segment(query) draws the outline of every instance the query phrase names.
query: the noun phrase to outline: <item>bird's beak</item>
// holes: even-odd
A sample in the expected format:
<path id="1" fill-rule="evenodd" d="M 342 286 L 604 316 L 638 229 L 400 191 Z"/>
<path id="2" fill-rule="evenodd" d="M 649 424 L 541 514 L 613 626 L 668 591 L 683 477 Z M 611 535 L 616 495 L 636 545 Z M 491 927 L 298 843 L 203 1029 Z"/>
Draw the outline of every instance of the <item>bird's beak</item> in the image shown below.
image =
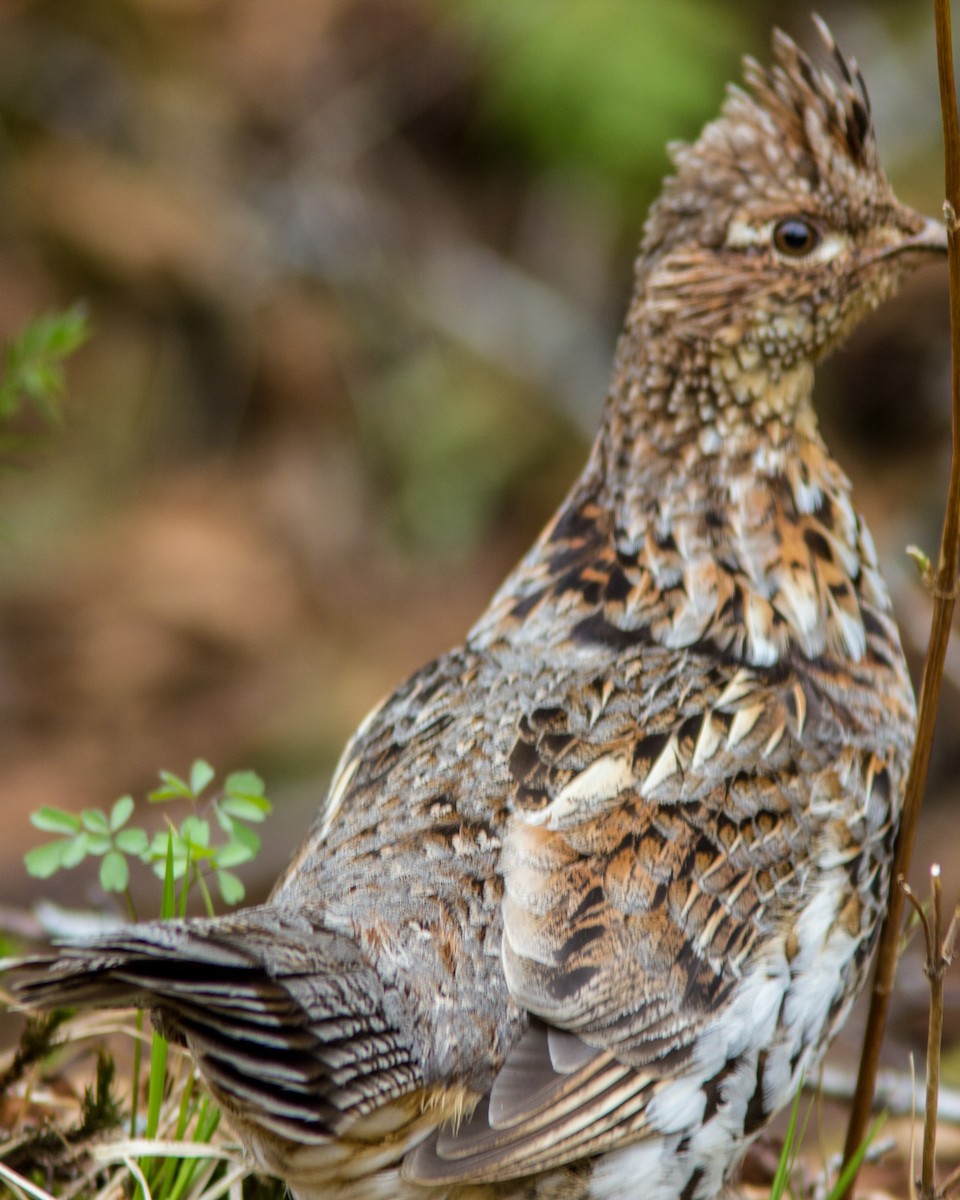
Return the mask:
<path id="1" fill-rule="evenodd" d="M 913 251 L 940 253 L 947 253 L 947 233 L 944 224 L 940 221 L 930 218 L 924 218 L 924 224 L 921 230 L 905 239 L 890 249 L 895 253 Z"/>
<path id="2" fill-rule="evenodd" d="M 861 267 L 868 268 L 880 261 L 898 258 L 902 255 L 913 256 L 924 256 L 928 254 L 945 254 L 947 250 L 947 236 L 946 229 L 942 222 L 929 218 L 921 218 L 918 214 L 909 212 L 910 224 L 914 224 L 919 219 L 922 223 L 920 229 L 903 237 L 902 228 L 888 228 L 886 232 L 891 239 L 887 245 L 868 254 L 861 262 Z"/>

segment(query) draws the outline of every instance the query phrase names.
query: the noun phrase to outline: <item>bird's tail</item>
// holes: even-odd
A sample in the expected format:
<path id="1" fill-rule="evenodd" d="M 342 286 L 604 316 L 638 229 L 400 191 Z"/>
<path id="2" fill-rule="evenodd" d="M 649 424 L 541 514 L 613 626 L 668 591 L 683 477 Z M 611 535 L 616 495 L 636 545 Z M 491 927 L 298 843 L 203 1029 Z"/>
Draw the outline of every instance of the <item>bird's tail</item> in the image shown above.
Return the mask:
<path id="1" fill-rule="evenodd" d="M 47 1008 L 64 1006 L 139 1007 L 151 1009 L 164 1033 L 188 1045 L 217 1098 L 234 1111 L 284 1137 L 300 1142 L 323 1142 L 378 1105 L 416 1089 L 422 1081 L 408 1042 L 386 1017 L 383 985 L 352 939 L 323 927 L 320 915 L 288 914 L 267 905 L 222 918 L 143 923 L 90 941 L 57 947 L 53 955 L 5 963 L 5 982 L 24 1008 Z"/>

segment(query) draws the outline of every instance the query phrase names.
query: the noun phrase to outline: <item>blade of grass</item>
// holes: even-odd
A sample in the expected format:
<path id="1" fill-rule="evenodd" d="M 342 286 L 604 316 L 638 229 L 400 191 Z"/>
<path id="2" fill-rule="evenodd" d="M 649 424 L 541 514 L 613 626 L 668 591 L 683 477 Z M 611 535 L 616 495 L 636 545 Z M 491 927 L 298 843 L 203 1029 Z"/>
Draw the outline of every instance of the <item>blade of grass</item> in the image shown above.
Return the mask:
<path id="1" fill-rule="evenodd" d="M 790 1175 L 792 1175 L 800 1149 L 805 1140 L 811 1116 L 814 1110 L 814 1106 L 816 1101 L 816 1097 L 812 1097 L 807 1107 L 799 1133 L 795 1141 L 794 1151 L 791 1159 L 790 1168 Z M 802 1079 L 798 1089 L 798 1096 L 803 1087 Z"/>
<path id="2" fill-rule="evenodd" d="M 195 1143 L 208 1144 L 219 1125 L 221 1113 L 218 1107 L 210 1102 L 205 1095 L 201 1101 L 193 1138 Z M 193 1184 L 198 1170 L 199 1159 L 186 1159 L 180 1164 L 173 1187 L 167 1200 L 180 1200 L 187 1188 Z"/>
<path id="3" fill-rule="evenodd" d="M 146 1200 L 152 1200 L 152 1194 L 143 1172 L 136 1162 L 130 1158 L 125 1158 L 123 1161 L 128 1170 L 137 1182 L 137 1187 L 136 1196 L 142 1195 Z"/>
<path id="4" fill-rule="evenodd" d="M 0 1180 L 4 1181 L 11 1190 L 21 1195 L 31 1197 L 35 1200 L 56 1200 L 49 1192 L 22 1176 L 11 1168 L 0 1162 Z"/>
<path id="5" fill-rule="evenodd" d="M 194 1072 L 190 1070 L 184 1087 L 179 1108 L 177 1125 L 175 1135 L 176 1140 L 181 1140 L 185 1135 L 186 1130 L 194 1110 L 192 1104 L 193 1095 L 196 1078 Z"/>
<path id="6" fill-rule="evenodd" d="M 802 1090 L 798 1088 L 791 1110 L 789 1121 L 775 1175 L 770 1190 L 770 1200 L 782 1200 L 790 1175 L 796 1151 L 796 1129 Z"/>
<path id="7" fill-rule="evenodd" d="M 142 1040 L 140 1036 L 143 1028 L 143 1011 L 138 1009 L 136 1017 L 136 1029 L 137 1035 L 134 1039 L 131 1108 L 129 1128 L 131 1137 L 136 1136 L 139 1104 L 140 1080 L 142 1065 Z"/>
<path id="8" fill-rule="evenodd" d="M 852 1188 L 869 1147 L 875 1139 L 886 1120 L 886 1113 L 881 1113 L 870 1126 L 865 1137 L 848 1161 L 844 1162 L 838 1180 L 827 1196 L 827 1200 L 843 1200 Z"/>
<path id="9" fill-rule="evenodd" d="M 155 1137 L 159 1126 L 166 1076 L 168 1049 L 167 1040 L 155 1031 L 151 1043 L 145 1135 L 149 1138 Z M 175 892 L 173 846 L 172 830 L 168 835 L 160 919 L 169 919 L 175 914 Z M 143 1176 L 149 1174 L 153 1166 L 154 1159 L 142 1159 L 140 1166 Z M 134 1200 L 148 1200 L 148 1191 L 142 1191 L 139 1185 Z"/>
<path id="10" fill-rule="evenodd" d="M 215 914 L 215 910 L 212 897 L 208 887 L 198 865 L 195 871 L 195 877 L 198 884 L 203 898 L 205 909 L 208 916 L 213 917 Z"/>
<path id="11" fill-rule="evenodd" d="M 97 1143 L 90 1146 L 89 1153 L 92 1160 L 101 1164 L 121 1162 L 126 1158 L 169 1157 L 180 1160 L 204 1159 L 227 1163 L 236 1163 L 245 1161 L 240 1150 L 232 1147 L 187 1141 L 178 1142 L 163 1138 L 148 1139 L 143 1137 L 121 1141 Z"/>
<path id="12" fill-rule="evenodd" d="M 175 884 L 173 854 L 173 830 L 168 830 L 167 844 L 160 918 L 166 920 L 173 919 L 176 912 Z"/>
<path id="13" fill-rule="evenodd" d="M 195 1077 L 193 1071 L 189 1069 L 186 1081 L 182 1089 L 174 1138 L 179 1141 L 183 1138 L 193 1112 L 191 1105 Z M 177 1169 L 177 1163 L 171 1158 L 167 1158 L 164 1163 L 157 1190 L 162 1197 L 169 1197 L 172 1185 Z"/>
<path id="14" fill-rule="evenodd" d="M 227 1172 L 222 1179 L 201 1194 L 198 1200 L 219 1200 L 219 1197 L 229 1192 L 249 1174 L 249 1169 L 244 1166 L 238 1166 Z"/>
<path id="15" fill-rule="evenodd" d="M 145 1136 L 150 1139 L 156 1136 L 159 1126 L 166 1080 L 166 1074 L 168 1051 L 168 1041 L 158 1033 L 154 1033 L 151 1045 L 150 1064 L 150 1074 L 148 1084 L 148 1103 L 145 1130 Z M 149 1174 L 153 1160 L 144 1160 L 141 1165 L 145 1173 Z"/>
<path id="16" fill-rule="evenodd" d="M 178 1165 L 178 1171 L 173 1185 L 169 1193 L 163 1200 L 181 1200 L 189 1188 L 205 1187 L 219 1168 L 219 1164 L 210 1162 L 201 1158 L 183 1159 Z"/>

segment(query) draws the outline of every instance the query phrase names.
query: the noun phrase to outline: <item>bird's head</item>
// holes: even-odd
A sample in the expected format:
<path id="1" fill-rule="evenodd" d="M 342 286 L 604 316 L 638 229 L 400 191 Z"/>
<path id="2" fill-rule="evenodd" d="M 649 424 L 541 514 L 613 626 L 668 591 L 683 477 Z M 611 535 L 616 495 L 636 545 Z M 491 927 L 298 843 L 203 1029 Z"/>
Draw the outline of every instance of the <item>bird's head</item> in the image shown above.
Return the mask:
<path id="1" fill-rule="evenodd" d="M 647 318 L 682 340 L 730 347 L 781 371 L 819 358 L 831 350 L 863 315 L 892 293 L 905 272 L 932 253 L 947 249 L 943 227 L 898 202 L 879 164 L 868 96 L 857 65 L 839 51 L 824 23 L 816 21 L 831 63 L 827 68 L 816 67 L 785 33 L 774 32 L 774 64 L 768 69 L 749 58 L 744 65 L 747 90 L 731 87 L 719 118 L 706 126 L 696 143 L 671 148 L 676 169 L 648 218 L 639 263 L 638 300 Z"/>

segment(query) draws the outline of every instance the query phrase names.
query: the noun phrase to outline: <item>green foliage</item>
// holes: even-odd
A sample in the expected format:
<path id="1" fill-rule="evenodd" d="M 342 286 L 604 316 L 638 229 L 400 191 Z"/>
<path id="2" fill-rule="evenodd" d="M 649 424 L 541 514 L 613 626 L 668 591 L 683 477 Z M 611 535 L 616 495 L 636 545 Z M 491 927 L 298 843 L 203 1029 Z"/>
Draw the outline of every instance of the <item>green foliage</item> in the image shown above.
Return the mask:
<path id="1" fill-rule="evenodd" d="M 100 881 L 106 891 L 125 893 L 132 912 L 129 889 L 130 861 L 142 862 L 162 878 L 161 920 L 182 915 L 190 888 L 196 883 L 212 916 L 214 909 L 206 881 L 215 877 L 223 901 L 234 904 L 244 897 L 242 884 L 230 869 L 257 856 L 261 840 L 249 826 L 261 823 L 272 809 L 261 778 L 252 771 L 233 772 L 217 788 L 214 769 L 204 760 L 196 760 L 185 777 L 161 770 L 159 784 L 146 798 L 153 804 L 189 806 L 188 814 L 153 836 L 131 822 L 136 807 L 132 796 L 121 796 L 107 812 L 90 808 L 78 814 L 47 806 L 31 814 L 33 826 L 56 837 L 24 856 L 29 872 L 44 879 L 89 857 L 101 858 Z M 185 1200 L 202 1195 L 230 1172 L 224 1191 L 249 1173 L 231 1153 L 211 1144 L 220 1122 L 220 1110 L 197 1086 L 194 1067 L 156 1031 L 151 1038 L 143 1122 L 138 1116 L 143 1064 L 141 1050 L 142 1013 L 137 1016 L 128 1134 L 150 1138 L 149 1153 L 134 1164 L 124 1158 L 132 1177 L 129 1193 L 137 1200 L 159 1200 Z M 104 1145 L 103 1133 L 119 1125 L 123 1115 L 113 1089 L 116 1070 L 113 1058 L 101 1053 L 93 1085 L 85 1090 L 77 1125 L 64 1130 L 53 1127 L 18 1143 L 15 1155 L 5 1155 L 0 1163 L 0 1177 L 43 1198 L 53 1194 L 29 1181 L 42 1175 L 48 1183 L 74 1185 L 78 1162 L 94 1139 Z M 0 1092 L 18 1082 L 30 1067 L 41 1064 L 71 1032 L 71 1013 L 60 1011 L 29 1020 L 18 1053 L 0 1081 Z M 183 1150 L 185 1141 L 205 1148 L 198 1158 Z M 271 1195 L 281 1195 L 279 1183 Z M 176 1144 L 165 1154 L 167 1142 Z"/>
<path id="2" fill-rule="evenodd" d="M 870 1146 L 876 1138 L 886 1119 L 886 1113 L 881 1113 L 871 1124 L 863 1141 L 826 1196 L 826 1200 L 843 1200 L 852 1181 L 858 1173 Z"/>
<path id="3" fill-rule="evenodd" d="M 17 1050 L 10 1065 L 0 1076 L 0 1097 L 5 1096 L 11 1087 L 21 1079 L 29 1067 L 49 1056 L 57 1044 L 57 1032 L 70 1015 L 69 1010 L 59 1009 L 51 1012 L 28 1016 Z"/>
<path id="4" fill-rule="evenodd" d="M 802 1080 L 792 1106 L 783 1145 L 770 1192 L 770 1200 L 783 1200 L 789 1186 L 791 1197 L 793 1193 L 791 1183 L 798 1151 L 803 1138 L 810 1112 L 809 1106 L 798 1136 L 797 1125 L 802 1092 Z"/>
<path id="5" fill-rule="evenodd" d="M 105 891 L 128 894 L 130 858 L 149 864 L 161 879 L 168 874 L 174 882 L 186 881 L 181 896 L 183 901 L 192 882 L 196 882 L 212 915 L 212 906 L 205 877 L 214 878 L 223 901 L 232 906 L 244 898 L 243 884 L 231 869 L 256 857 L 262 842 L 249 824 L 262 822 L 272 809 L 261 779 L 250 770 L 229 774 L 221 789 L 207 794 L 216 774 L 207 762 L 197 759 L 186 780 L 168 771 L 160 771 L 160 786 L 147 796 L 151 803 L 187 802 L 192 809 L 177 825 L 170 821 L 167 829 L 150 836 L 145 829 L 128 824 L 136 806 L 129 795 L 120 797 L 108 812 L 89 808 L 78 814 L 46 806 L 31 814 L 30 821 L 37 829 L 60 836 L 29 851 L 24 859 L 28 874 L 45 880 L 63 869 L 75 867 L 89 857 L 101 857 L 99 881 Z M 211 811 L 222 836 L 214 841 L 210 820 L 200 814 L 201 806 Z"/>
<path id="6" fill-rule="evenodd" d="M 0 424 L 7 424 L 27 406 L 31 406 L 51 425 L 61 420 L 60 403 L 64 387 L 63 361 L 85 343 L 89 335 L 89 325 L 85 310 L 79 305 L 68 310 L 36 318 L 7 345 L 0 382 Z"/>
<path id="7" fill-rule="evenodd" d="M 29 874 L 42 879 L 49 878 L 60 870 L 77 866 L 89 856 L 101 856 L 100 881 L 105 891 L 125 892 L 130 881 L 126 855 L 142 856 L 148 851 L 149 839 L 144 830 L 126 826 L 134 808 L 132 797 L 124 796 L 117 800 L 108 814 L 98 809 L 89 809 L 77 814 L 46 806 L 30 814 L 31 823 L 40 831 L 64 835 L 57 839 L 34 848 L 25 855 L 25 864 Z"/>
<path id="8" fill-rule="evenodd" d="M 75 1131 L 71 1131 L 71 1140 L 82 1142 L 119 1125 L 121 1121 L 121 1105 L 113 1090 L 116 1074 L 116 1065 L 114 1060 L 102 1050 L 98 1054 L 94 1085 L 85 1088 L 81 1108 L 81 1120 Z"/>
<path id="9" fill-rule="evenodd" d="M 720 8 L 706 0 L 674 0 L 667 5 L 652 0 L 530 0 L 444 0 L 487 53 L 483 117 L 523 141 L 527 148 L 546 162 L 579 162 L 627 185 L 647 170 L 662 173 L 664 143 L 682 132 L 692 135 L 707 114 L 715 110 L 722 88 L 748 38 L 746 23 L 731 6 Z"/>
<path id="10" fill-rule="evenodd" d="M 807 1193 L 801 1188 L 798 1192 L 793 1186 L 793 1179 L 798 1157 L 815 1100 L 811 1099 L 799 1130 L 798 1121 L 803 1085 L 801 1080 L 792 1106 L 783 1144 L 769 1195 L 769 1200 L 782 1200 L 786 1197 L 796 1200 Z M 842 1200 L 850 1183 L 858 1172 L 868 1150 L 884 1123 L 885 1115 L 881 1114 L 871 1126 L 863 1142 L 850 1162 L 825 1194 L 825 1200 Z"/>

